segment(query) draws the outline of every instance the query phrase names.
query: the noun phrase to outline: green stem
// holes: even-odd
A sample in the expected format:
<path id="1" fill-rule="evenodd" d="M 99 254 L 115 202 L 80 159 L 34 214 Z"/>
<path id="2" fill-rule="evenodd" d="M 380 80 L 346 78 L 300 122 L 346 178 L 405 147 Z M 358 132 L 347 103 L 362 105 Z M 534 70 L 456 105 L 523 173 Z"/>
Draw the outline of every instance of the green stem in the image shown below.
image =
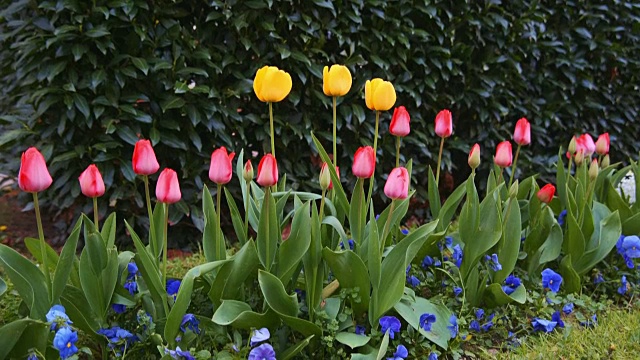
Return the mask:
<path id="1" fill-rule="evenodd" d="M 251 190 L 250 184 L 250 180 L 246 182 L 246 186 L 247 192 L 245 202 L 245 224 L 244 222 L 245 228 L 245 240 L 248 240 L 248 229 L 249 209 L 249 202 Z"/>
<path id="2" fill-rule="evenodd" d="M 439 151 L 438 161 L 437 165 L 436 182 L 436 186 L 440 185 L 439 184 L 439 180 L 441 164 L 443 149 L 445 139 L 443 136 L 441 139 Z"/>
<path id="3" fill-rule="evenodd" d="M 276 156 L 275 153 L 274 130 L 273 109 L 272 102 L 269 102 L 269 109 L 270 125 L 271 145 L 271 152 L 274 158 Z"/>
<path id="4" fill-rule="evenodd" d="M 337 108 L 336 101 L 336 96 L 333 96 L 333 149 L 333 163 L 334 167 L 337 167 L 337 142 L 336 144 L 337 138 L 337 117 L 336 112 Z"/>
<path id="5" fill-rule="evenodd" d="M 163 284 L 166 284 L 167 278 L 167 262 L 168 240 L 168 208 L 169 208 L 168 204 L 165 203 L 163 204 L 164 208 L 164 221 L 163 244 Z"/>
<path id="6" fill-rule="evenodd" d="M 34 192 L 33 195 L 34 207 L 36 215 L 38 233 L 39 235 L 42 260 L 43 270 L 47 283 L 48 294 L 51 301 L 51 278 L 48 266 L 48 261 L 46 245 L 45 241 L 40 212 L 37 192 Z"/>
<path id="7" fill-rule="evenodd" d="M 324 213 L 324 209 L 325 201 L 326 190 L 323 189 L 322 192 L 321 202 L 320 206 L 319 217 L 320 223 L 322 223 Z"/>
<path id="8" fill-rule="evenodd" d="M 499 171 L 497 180 L 496 182 L 498 186 L 502 181 L 503 183 L 503 174 L 504 168 L 500 167 L 500 171 Z"/>
<path id="9" fill-rule="evenodd" d="M 383 235 L 381 239 L 380 250 L 380 255 L 382 258 L 382 254 L 384 250 L 384 248 L 386 244 L 386 239 L 390 230 L 390 225 L 395 205 L 395 200 L 392 200 L 392 201 L 387 219 L 386 218 L 385 225 L 383 231 Z"/>
<path id="10" fill-rule="evenodd" d="M 375 163 L 377 163 L 377 144 L 379 127 L 379 123 L 380 111 L 376 111 L 375 127 L 374 136 L 374 141 L 373 146 Z M 369 209 L 373 189 L 375 174 L 375 170 L 374 172 L 374 176 L 370 177 L 370 182 L 369 191 L 367 196 L 366 209 Z"/>
<path id="11" fill-rule="evenodd" d="M 100 227 L 99 226 L 99 217 L 98 206 L 97 197 L 93 197 L 93 204 L 94 218 L 94 222 L 96 230 L 99 231 Z"/>
<path id="12" fill-rule="evenodd" d="M 571 174 L 571 170 L 573 162 L 573 156 L 571 156 L 570 155 L 568 164 L 567 169 L 567 176 L 570 176 Z"/>
<path id="13" fill-rule="evenodd" d="M 143 175 L 143 179 L 145 187 L 146 202 L 149 220 L 149 224 L 150 228 L 149 231 L 151 235 L 152 233 L 152 238 L 156 237 L 154 224 L 153 217 L 153 212 L 151 204 L 150 194 L 149 187 L 149 180 L 147 175 Z M 152 251 L 155 255 L 154 256 L 155 262 L 157 265 L 157 255 L 156 242 L 153 238 L 150 242 L 150 247 Z"/>
<path id="14" fill-rule="evenodd" d="M 512 165 L 511 174 L 510 180 L 508 188 L 510 188 L 512 184 L 516 174 L 515 172 L 520 150 L 521 149 L 521 145 L 519 144 L 517 148 L 514 160 Z"/>
<path id="15" fill-rule="evenodd" d="M 399 167 L 400 150 L 401 142 L 401 138 L 402 137 L 398 136 L 396 138 L 396 168 Z"/>
<path id="16" fill-rule="evenodd" d="M 221 200 L 222 186 L 221 184 L 217 184 L 217 190 L 216 213 L 217 217 L 216 218 L 217 223 L 216 224 L 216 231 L 220 232 L 219 236 L 220 234 L 221 241 L 223 241 L 221 234 L 222 233 L 221 228 Z M 219 253 L 219 256 L 222 256 L 222 253 Z M 220 250 L 222 249 L 216 249 L 216 251 Z"/>

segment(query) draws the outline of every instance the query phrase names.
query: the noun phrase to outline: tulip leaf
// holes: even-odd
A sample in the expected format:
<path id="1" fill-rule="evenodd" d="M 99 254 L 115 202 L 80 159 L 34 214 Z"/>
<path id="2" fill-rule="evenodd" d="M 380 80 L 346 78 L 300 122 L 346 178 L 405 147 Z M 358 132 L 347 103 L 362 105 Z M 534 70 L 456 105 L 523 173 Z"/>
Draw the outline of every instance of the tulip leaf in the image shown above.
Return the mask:
<path id="1" fill-rule="evenodd" d="M 210 262 L 220 260 L 224 260 L 226 257 L 226 246 L 222 232 L 217 223 L 217 214 L 212 197 L 207 186 L 203 186 L 203 209 L 204 219 L 203 242 L 203 250 L 206 260 Z"/>
<path id="2" fill-rule="evenodd" d="M 52 286 L 52 304 L 58 303 L 58 300 L 67 284 L 76 258 L 77 245 L 80 232 L 81 220 L 79 220 L 75 226 L 71 234 L 67 239 L 63 248 L 53 277 Z"/>
<path id="3" fill-rule="evenodd" d="M 244 219 L 240 214 L 233 196 L 226 187 L 224 188 L 226 201 L 228 206 L 230 210 L 230 214 L 232 222 L 236 235 L 241 246 L 243 246 L 247 241 L 245 234 L 246 230 L 244 226 L 243 219 Z"/>
<path id="4" fill-rule="evenodd" d="M 312 338 L 313 340 L 314 335 L 310 335 L 301 341 L 290 347 L 283 352 L 277 355 L 277 358 L 282 360 L 286 360 L 294 358 L 298 353 L 300 353 L 310 342 Z"/>
<path id="5" fill-rule="evenodd" d="M 345 247 L 348 246 L 348 238 L 342 225 L 342 221 L 341 223 L 336 217 L 332 216 L 327 216 L 322 220 L 322 224 L 326 224 L 329 225 L 334 228 L 334 229 L 339 235 L 341 239 L 341 240 Z"/>
<path id="6" fill-rule="evenodd" d="M 269 328 L 275 328 L 281 324 L 277 314 L 273 310 L 269 309 L 263 314 L 254 312 L 249 305 L 243 302 L 234 300 L 224 300 L 214 313 L 212 320 L 216 324 L 225 326 L 230 325 L 235 328 L 246 329 L 266 327 Z"/>
<path id="7" fill-rule="evenodd" d="M 621 234 L 621 226 L 619 212 L 615 211 L 598 223 L 599 229 L 600 230 L 593 234 L 596 235 L 598 239 L 598 246 L 587 252 L 580 258 L 573 262 L 573 267 L 578 275 L 584 275 L 607 256 L 615 246 Z"/>
<path id="8" fill-rule="evenodd" d="M 108 248 L 114 246 L 115 246 L 116 232 L 116 214 L 115 212 L 108 216 L 108 217 L 105 221 L 102 228 L 101 233 L 102 239 L 105 240 Z"/>
<path id="9" fill-rule="evenodd" d="M 37 350 L 41 353 L 45 353 L 47 343 L 49 328 L 48 324 L 34 319 L 24 318 L 8 323 L 0 328 L 0 359 L 23 359 L 28 357 L 33 348 Z"/>
<path id="10" fill-rule="evenodd" d="M 416 297 L 411 300 L 405 296 L 403 299 L 395 304 L 394 308 L 399 315 L 411 326 L 423 336 L 443 349 L 446 350 L 448 346 L 448 340 L 451 338 L 449 328 L 449 320 L 452 314 L 450 310 L 444 305 L 437 305 L 422 297 Z M 434 314 L 436 317 L 436 322 L 431 324 L 431 331 L 426 331 L 420 327 L 420 316 L 425 313 Z"/>
<path id="11" fill-rule="evenodd" d="M 370 337 L 365 335 L 361 335 L 353 333 L 347 332 L 340 332 L 336 334 L 335 339 L 338 342 L 348 346 L 352 349 L 366 345 L 370 341 Z"/>
<path id="12" fill-rule="evenodd" d="M 357 318 L 366 312 L 369 306 L 370 294 L 371 292 L 369 274 L 365 265 L 358 255 L 351 250 L 335 252 L 330 249 L 325 247 L 322 252 L 324 258 L 331 269 L 334 275 L 339 282 L 342 289 L 358 289 L 359 298 L 359 302 L 352 301 L 351 306 Z"/>
<path id="13" fill-rule="evenodd" d="M 357 246 L 361 246 L 364 240 L 364 235 L 366 219 L 366 215 L 364 185 L 364 179 L 358 177 L 352 196 L 350 206 L 349 221 L 351 234 Z"/>
<path id="14" fill-rule="evenodd" d="M 350 206 L 345 192 L 338 176 L 336 170 L 333 166 L 328 166 L 329 171 L 331 176 L 331 180 L 333 184 L 334 193 L 336 194 L 338 202 L 338 206 L 342 209 L 343 214 L 350 214 Z M 325 163 L 329 164 L 333 163 L 330 158 L 326 151 L 317 138 L 313 132 L 311 132 L 312 139 L 317 149 L 320 156 Z"/>
<path id="15" fill-rule="evenodd" d="M 315 312 L 321 301 L 321 295 L 323 286 L 324 274 L 324 270 L 325 266 L 321 263 L 322 259 L 322 246 L 321 231 L 318 211 L 316 206 L 311 206 L 310 238 L 310 242 L 307 253 L 303 254 L 302 261 L 304 269 L 304 276 L 306 287 L 306 299 L 309 311 L 310 319 L 314 319 Z"/>
<path id="16" fill-rule="evenodd" d="M 306 202 L 303 206 L 297 209 L 293 218 L 291 226 L 291 230 L 289 238 L 281 244 L 278 250 L 278 263 L 277 274 L 281 281 L 286 284 L 295 275 L 296 279 L 299 273 L 293 273 L 297 269 L 300 261 L 309 248 L 311 242 L 310 209 L 310 203 Z"/>
<path id="17" fill-rule="evenodd" d="M 439 221 L 437 231 L 441 231 L 446 229 L 451 222 L 451 220 L 455 214 L 462 200 L 466 194 L 466 183 L 474 180 L 471 177 L 462 183 L 454 190 L 452 194 L 447 197 L 447 199 L 440 209 L 438 217 Z"/>
<path id="18" fill-rule="evenodd" d="M 429 165 L 428 176 L 428 194 L 429 204 L 431 212 L 431 218 L 438 218 L 441 208 L 441 203 L 439 191 L 438 186 L 438 182 L 434 175 L 432 170 Z"/>
<path id="19" fill-rule="evenodd" d="M 380 252 L 380 239 L 379 239 L 377 223 L 374 218 L 373 203 L 370 206 L 370 218 L 368 226 L 368 235 L 362 248 L 362 255 L 366 249 L 367 258 L 367 262 L 366 264 L 368 269 L 373 290 L 373 294 L 379 292 L 381 278 L 382 256 Z M 371 326 L 376 326 L 377 319 L 375 319 L 369 315 L 369 319 Z M 373 303 L 376 299 L 372 296 L 370 308 L 370 315 L 373 311 Z"/>
<path id="20" fill-rule="evenodd" d="M 567 228 L 567 237 L 565 240 L 566 247 L 565 252 L 569 255 L 571 255 L 571 258 L 576 260 L 580 258 L 583 254 L 585 249 L 585 238 L 580 227 L 576 218 L 573 212 L 568 211 L 566 216 Z"/>
<path id="21" fill-rule="evenodd" d="M 39 239 L 28 237 L 24 238 L 24 242 L 27 248 L 36 261 L 41 264 L 43 263 L 41 248 L 41 242 Z M 57 253 L 49 244 L 45 242 L 45 251 L 47 255 L 47 266 L 51 272 L 55 271 L 59 257 Z"/>
<path id="22" fill-rule="evenodd" d="M 262 203 L 261 215 L 259 221 L 256 243 L 257 243 L 258 255 L 260 262 L 267 271 L 270 271 L 275 258 L 278 245 L 281 239 L 280 228 L 276 214 L 276 207 L 274 199 L 271 195 L 271 190 L 267 187 Z"/>
<path id="23" fill-rule="evenodd" d="M 484 295 L 484 299 L 488 307 L 496 307 L 505 305 L 510 303 L 514 301 L 520 304 L 524 304 L 526 301 L 526 289 L 522 284 L 517 288 L 509 295 L 505 293 L 500 283 L 493 283 L 488 286 L 485 291 Z"/>
<path id="24" fill-rule="evenodd" d="M 18 293 L 29 309 L 31 318 L 44 320 L 47 312 L 49 311 L 50 305 L 48 289 L 44 275 L 37 266 L 14 250 L 5 245 L 0 244 L 0 263 L 9 279 Z"/>
<path id="25" fill-rule="evenodd" d="M 153 222 L 151 225 L 149 236 L 149 245 L 150 255 L 153 260 L 155 265 L 158 266 L 160 257 L 162 253 L 163 249 L 163 236 L 164 232 L 165 212 L 165 207 L 163 203 L 157 202 L 155 207 L 153 211 Z"/>
<path id="26" fill-rule="evenodd" d="M 561 262 L 559 270 L 562 275 L 563 279 L 563 284 L 564 290 L 568 293 L 578 293 L 581 288 L 581 280 L 579 275 L 574 269 L 572 265 L 572 256 L 569 254 L 564 257 Z"/>
<path id="27" fill-rule="evenodd" d="M 97 317 L 94 313 L 85 296 L 82 290 L 73 286 L 68 285 L 63 292 L 60 298 L 61 303 L 65 308 L 67 314 L 72 321 L 74 326 L 84 331 L 89 334 L 95 333 L 100 327 L 97 321 Z"/>
<path id="28" fill-rule="evenodd" d="M 382 340 L 376 356 L 376 360 L 381 360 L 384 358 L 388 348 L 389 342 L 389 336 L 390 338 L 389 330 L 387 330 Z"/>
<path id="29" fill-rule="evenodd" d="M 565 167 L 563 162 L 563 158 L 564 154 L 562 154 L 562 149 L 561 147 L 558 156 L 558 160 L 556 166 L 556 183 L 557 193 L 563 208 L 566 209 L 568 208 L 567 190 L 567 177 L 565 171 Z"/>
<path id="30" fill-rule="evenodd" d="M 520 208 L 516 197 L 510 197 L 504 207 L 503 226 L 502 237 L 498 245 L 498 258 L 503 268 L 495 273 L 493 278 L 493 282 L 498 283 L 502 283 L 513 270 L 517 261 L 521 243 L 521 219 Z"/>

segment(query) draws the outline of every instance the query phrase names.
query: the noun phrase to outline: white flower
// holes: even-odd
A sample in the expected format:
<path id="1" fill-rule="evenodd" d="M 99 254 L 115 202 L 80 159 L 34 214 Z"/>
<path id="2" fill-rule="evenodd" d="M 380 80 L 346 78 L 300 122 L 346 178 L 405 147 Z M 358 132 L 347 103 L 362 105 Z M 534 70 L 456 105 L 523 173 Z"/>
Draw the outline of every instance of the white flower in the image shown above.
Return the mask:
<path id="1" fill-rule="evenodd" d="M 634 204 L 636 201 L 636 194 L 635 177 L 633 171 L 629 171 L 622 179 L 619 184 L 616 190 L 623 198 L 627 199 L 629 204 Z"/>

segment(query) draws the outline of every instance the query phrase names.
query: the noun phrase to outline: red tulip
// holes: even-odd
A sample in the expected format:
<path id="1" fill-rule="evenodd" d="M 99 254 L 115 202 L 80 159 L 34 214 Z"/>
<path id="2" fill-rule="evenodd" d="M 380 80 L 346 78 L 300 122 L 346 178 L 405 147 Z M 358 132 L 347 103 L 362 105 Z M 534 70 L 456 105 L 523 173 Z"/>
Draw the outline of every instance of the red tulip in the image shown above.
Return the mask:
<path id="1" fill-rule="evenodd" d="M 582 134 L 577 140 L 577 153 L 580 149 L 580 148 L 584 149 L 584 153 L 586 157 L 590 157 L 595 151 L 596 150 L 596 146 L 592 138 L 589 134 Z"/>
<path id="2" fill-rule="evenodd" d="M 471 168 L 474 169 L 478 167 L 480 163 L 480 147 L 478 143 L 474 144 L 470 151 L 468 158 L 468 163 Z"/>
<path id="3" fill-rule="evenodd" d="M 452 133 L 452 116 L 450 111 L 445 109 L 445 110 L 440 111 L 437 115 L 435 119 L 435 131 L 437 135 L 443 138 L 449 137 Z"/>
<path id="4" fill-rule="evenodd" d="M 91 164 L 83 171 L 79 177 L 79 181 L 82 193 L 86 196 L 91 198 L 96 197 L 102 196 L 105 192 L 105 185 L 102 176 L 100 172 L 95 164 Z"/>
<path id="5" fill-rule="evenodd" d="M 150 175 L 156 173 L 160 167 L 156 158 L 155 153 L 153 149 L 149 140 L 139 140 L 135 145 L 132 161 L 133 169 L 134 173 L 141 175 Z"/>
<path id="6" fill-rule="evenodd" d="M 496 154 L 494 158 L 495 164 L 502 168 L 510 167 L 512 163 L 512 147 L 510 141 L 504 141 L 499 143 L 496 149 Z"/>
<path id="7" fill-rule="evenodd" d="M 530 124 L 526 118 L 522 118 L 517 121 L 514 133 L 513 138 L 516 143 L 520 145 L 527 145 L 531 143 L 531 133 Z"/>
<path id="8" fill-rule="evenodd" d="M 178 202 L 181 198 L 181 194 L 180 187 L 178 180 L 177 173 L 173 170 L 169 168 L 165 168 L 161 173 L 158 179 L 156 186 L 156 196 L 159 202 L 170 204 Z"/>
<path id="9" fill-rule="evenodd" d="M 374 174 L 375 168 L 376 159 L 374 151 L 371 146 L 367 146 L 358 148 L 354 156 L 352 167 L 352 172 L 356 177 L 365 179 L 370 178 Z"/>
<path id="10" fill-rule="evenodd" d="M 30 147 L 21 155 L 21 165 L 19 171 L 18 182 L 19 186 L 23 191 L 35 193 L 47 189 L 53 182 L 52 178 L 48 171 L 43 155 L 34 147 Z"/>
<path id="11" fill-rule="evenodd" d="M 538 191 L 537 196 L 540 201 L 549 204 L 552 200 L 554 196 L 556 190 L 555 186 L 551 184 L 547 184 Z"/>
<path id="12" fill-rule="evenodd" d="M 388 177 L 384 188 L 384 192 L 387 197 L 393 199 L 404 199 L 408 196 L 409 178 L 408 172 L 406 168 L 402 167 L 397 167 L 392 170 Z"/>
<path id="13" fill-rule="evenodd" d="M 410 116 L 405 107 L 404 106 L 400 106 L 395 108 L 393 116 L 391 122 L 389 130 L 392 135 L 402 137 L 407 136 L 410 132 Z"/>
<path id="14" fill-rule="evenodd" d="M 211 160 L 209 172 L 209 176 L 210 180 L 217 184 L 223 185 L 227 183 L 231 180 L 232 176 L 232 161 L 235 155 L 235 151 L 229 154 L 228 155 L 227 150 L 224 146 L 217 149 L 213 152 L 211 156 Z"/>
<path id="15" fill-rule="evenodd" d="M 275 158 L 272 154 L 265 154 L 261 160 L 258 167 L 258 175 L 256 181 L 260 186 L 267 187 L 272 186 L 277 184 L 278 180 L 278 173 L 277 162 Z"/>
<path id="16" fill-rule="evenodd" d="M 596 146 L 596 150 L 595 148 L 596 153 L 600 155 L 604 155 L 608 154 L 610 146 L 610 138 L 608 133 L 604 133 L 599 136 L 595 144 Z"/>

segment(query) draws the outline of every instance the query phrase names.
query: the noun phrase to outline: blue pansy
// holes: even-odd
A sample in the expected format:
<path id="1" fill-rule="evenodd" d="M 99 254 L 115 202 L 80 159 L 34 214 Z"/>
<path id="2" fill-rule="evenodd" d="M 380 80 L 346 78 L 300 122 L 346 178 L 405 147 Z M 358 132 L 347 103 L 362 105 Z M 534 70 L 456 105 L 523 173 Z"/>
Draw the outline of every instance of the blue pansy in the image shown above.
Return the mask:
<path id="1" fill-rule="evenodd" d="M 567 303 L 563 308 L 562 310 L 564 314 L 568 315 L 572 313 L 574 309 L 574 304 L 572 303 Z"/>
<path id="2" fill-rule="evenodd" d="M 478 321 L 476 320 L 472 320 L 469 326 L 470 330 L 472 330 L 476 332 L 480 332 L 480 325 Z"/>
<path id="3" fill-rule="evenodd" d="M 394 352 L 393 357 L 387 358 L 389 360 L 400 360 L 404 359 L 408 356 L 408 352 L 407 348 L 403 345 L 398 345 L 397 350 Z"/>
<path id="4" fill-rule="evenodd" d="M 136 295 L 135 294 L 137 291 L 137 282 L 135 281 L 128 281 L 124 284 L 124 288 L 132 295 Z"/>
<path id="5" fill-rule="evenodd" d="M 626 276 L 623 275 L 621 279 L 621 285 L 617 290 L 617 291 L 620 295 L 624 295 L 629 290 L 630 286 L 630 285 L 627 280 Z"/>
<path id="6" fill-rule="evenodd" d="M 557 312 L 554 312 L 551 318 L 551 320 L 556 322 L 558 327 L 563 328 L 564 328 L 564 323 L 561 317 L 561 313 L 559 311 L 555 311 Z"/>
<path id="7" fill-rule="evenodd" d="M 495 324 L 491 321 L 489 321 L 481 326 L 482 331 L 485 332 L 489 331 L 493 326 Z"/>
<path id="8" fill-rule="evenodd" d="M 502 266 L 499 261 L 498 256 L 498 255 L 494 253 L 494 254 L 491 255 L 490 260 L 490 266 L 493 271 L 498 271 L 502 270 Z"/>
<path id="9" fill-rule="evenodd" d="M 453 288 L 453 292 L 456 297 L 460 295 L 463 291 L 464 290 L 460 287 L 456 286 Z"/>
<path id="10" fill-rule="evenodd" d="M 192 354 L 188 351 L 182 351 L 180 347 L 176 347 L 176 350 L 173 350 L 165 349 L 165 354 L 169 355 L 174 359 L 195 360 L 195 357 L 191 355 Z"/>
<path id="11" fill-rule="evenodd" d="M 65 308 L 61 305 L 53 305 L 50 309 L 46 316 L 47 323 L 51 323 L 50 330 L 55 331 L 59 327 L 65 327 L 73 323 L 66 314 Z"/>
<path id="12" fill-rule="evenodd" d="M 617 252 L 621 255 L 624 255 L 624 252 L 622 246 L 624 240 L 626 236 L 625 235 L 621 235 L 617 241 L 616 244 L 616 248 Z"/>
<path id="13" fill-rule="evenodd" d="M 425 331 L 431 331 L 432 324 L 436 322 L 436 316 L 433 314 L 427 313 L 425 313 L 420 316 L 419 323 L 420 327 Z"/>
<path id="14" fill-rule="evenodd" d="M 121 351 L 125 345 L 128 346 L 134 342 L 139 340 L 137 336 L 122 328 L 115 326 L 111 328 L 104 328 L 97 331 L 97 333 L 106 337 L 109 343 L 108 348 L 114 350 L 117 346 Z"/>
<path id="15" fill-rule="evenodd" d="M 438 267 L 441 266 L 442 263 L 441 262 L 439 259 L 435 259 L 434 262 L 434 266 Z"/>
<path id="16" fill-rule="evenodd" d="M 127 280 L 131 280 L 135 278 L 138 274 L 139 270 L 135 262 L 129 262 L 127 266 L 128 275 L 127 276 Z"/>
<path id="17" fill-rule="evenodd" d="M 356 325 L 355 329 L 355 333 L 359 335 L 365 335 L 366 328 L 364 326 L 360 325 Z"/>
<path id="18" fill-rule="evenodd" d="M 505 280 L 505 285 L 502 286 L 502 288 L 505 293 L 505 294 L 510 295 L 521 285 L 521 280 L 517 277 L 513 275 L 509 275 Z"/>
<path id="19" fill-rule="evenodd" d="M 463 252 L 460 246 L 461 245 L 456 245 L 453 249 L 452 259 L 457 267 L 460 268 L 462 262 L 463 256 Z"/>
<path id="20" fill-rule="evenodd" d="M 458 333 L 459 327 L 456 316 L 452 314 L 450 317 L 449 322 L 451 324 L 447 326 L 447 327 L 450 332 L 451 338 L 456 338 Z"/>
<path id="21" fill-rule="evenodd" d="M 174 300 L 175 300 L 181 284 L 181 281 L 176 279 L 168 279 L 166 283 L 166 287 L 167 293 L 168 295 L 173 296 Z"/>
<path id="22" fill-rule="evenodd" d="M 432 351 L 428 357 L 428 360 L 438 360 L 438 355 L 435 353 L 433 352 Z"/>
<path id="23" fill-rule="evenodd" d="M 266 328 L 260 328 L 262 329 L 257 329 L 253 331 L 252 336 L 250 341 L 250 345 L 252 348 L 255 344 L 268 340 L 270 337 L 270 333 L 268 329 Z"/>
<path id="24" fill-rule="evenodd" d="M 421 264 L 422 268 L 426 269 L 430 266 L 434 264 L 434 260 L 431 256 L 427 255 L 423 260 Z"/>
<path id="25" fill-rule="evenodd" d="M 534 331 L 543 331 L 548 333 L 554 330 L 554 329 L 557 325 L 557 322 L 544 319 L 534 318 L 532 322 L 532 325 L 534 329 Z"/>
<path id="26" fill-rule="evenodd" d="M 622 243 L 622 250 L 627 257 L 632 258 L 640 258 L 640 237 L 634 235 L 625 237 Z"/>
<path id="27" fill-rule="evenodd" d="M 394 340 L 394 336 L 395 332 L 400 332 L 401 324 L 399 320 L 396 317 L 392 316 L 384 316 L 380 318 L 379 323 L 381 326 L 381 331 L 383 334 L 389 331 L 389 337 Z"/>
<path id="28" fill-rule="evenodd" d="M 599 284 L 604 282 L 605 280 L 601 273 L 597 273 L 595 276 L 593 281 L 595 285 Z"/>
<path id="29" fill-rule="evenodd" d="M 122 304 L 112 304 L 112 308 L 117 314 L 121 314 L 125 312 L 126 310 L 126 306 Z"/>
<path id="30" fill-rule="evenodd" d="M 199 324 L 199 320 L 192 314 L 185 314 L 181 322 L 180 329 L 183 333 L 186 333 L 187 329 L 191 329 L 194 333 L 198 334 L 200 333 Z"/>
<path id="31" fill-rule="evenodd" d="M 354 248 L 354 240 L 352 239 L 348 239 L 348 243 L 350 250 L 353 250 Z M 342 249 L 344 250 L 345 249 L 345 245 L 344 245 L 343 241 L 339 241 L 341 242 L 339 243 L 341 248 Z"/>
<path id="32" fill-rule="evenodd" d="M 475 311 L 475 315 L 477 320 L 481 320 L 484 316 L 485 315 L 485 311 L 484 310 L 480 308 Z"/>
<path id="33" fill-rule="evenodd" d="M 38 356 L 34 353 L 30 353 L 27 358 L 27 360 L 38 360 Z"/>
<path id="34" fill-rule="evenodd" d="M 66 359 L 72 356 L 78 352 L 78 349 L 75 344 L 78 340 L 77 332 L 73 331 L 68 327 L 61 327 L 57 332 L 53 340 L 53 345 L 59 352 L 59 354 L 62 359 Z"/>
<path id="35" fill-rule="evenodd" d="M 248 360 L 276 360 L 276 356 L 275 352 L 273 348 L 270 344 L 266 343 L 251 350 L 249 354 Z"/>
<path id="36" fill-rule="evenodd" d="M 407 277 L 407 283 L 409 283 L 411 287 L 417 287 L 419 284 L 420 286 L 420 281 L 416 276 L 412 275 Z"/>
<path id="37" fill-rule="evenodd" d="M 565 222 L 565 219 L 567 214 L 567 210 L 565 209 L 566 210 L 562 210 L 558 216 L 558 220 L 557 221 L 560 226 L 563 226 Z"/>
<path id="38" fill-rule="evenodd" d="M 405 228 L 404 228 L 402 229 L 401 230 L 402 234 L 407 235 L 409 234 L 409 230 Z"/>
<path id="39" fill-rule="evenodd" d="M 542 284 L 545 289 L 549 289 L 553 292 L 558 292 L 561 284 L 563 280 L 561 275 L 552 270 L 548 268 L 542 271 Z"/>
<path id="40" fill-rule="evenodd" d="M 409 264 L 406 269 L 405 273 L 407 274 L 405 275 L 408 275 L 411 269 L 411 265 Z"/>

